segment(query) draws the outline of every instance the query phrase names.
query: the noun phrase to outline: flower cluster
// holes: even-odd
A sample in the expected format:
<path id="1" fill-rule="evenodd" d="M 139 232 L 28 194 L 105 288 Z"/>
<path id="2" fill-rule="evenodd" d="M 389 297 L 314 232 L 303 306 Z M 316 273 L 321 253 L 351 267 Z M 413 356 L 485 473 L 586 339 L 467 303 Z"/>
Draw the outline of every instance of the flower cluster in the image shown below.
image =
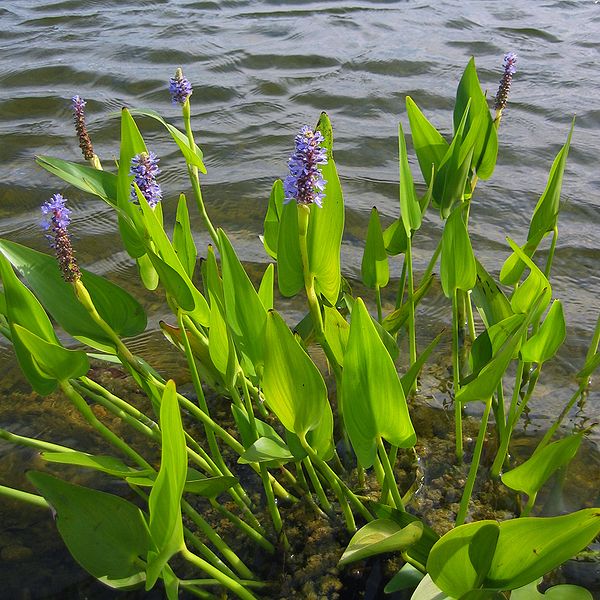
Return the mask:
<path id="1" fill-rule="evenodd" d="M 179 67 L 176 71 L 175 76 L 170 79 L 169 89 L 173 104 L 179 104 L 184 105 L 193 92 L 192 86 L 188 79 L 183 76 L 182 70 Z"/>
<path id="2" fill-rule="evenodd" d="M 84 108 L 86 103 L 82 97 L 75 95 L 72 99 L 72 108 L 74 116 L 74 121 L 80 147 L 83 155 L 86 160 L 92 160 L 94 157 L 94 152 L 91 140 L 88 133 L 85 121 L 85 115 Z"/>
<path id="3" fill-rule="evenodd" d="M 81 277 L 81 273 L 78 266 L 67 228 L 70 223 L 70 215 L 71 211 L 66 206 L 66 199 L 60 194 L 54 194 L 51 198 L 42 205 L 41 210 L 44 219 L 41 226 L 46 230 L 51 230 L 52 234 L 48 236 L 55 251 L 58 261 L 60 270 L 65 281 L 72 283 L 78 281 Z"/>
<path id="4" fill-rule="evenodd" d="M 162 191 L 156 179 L 160 172 L 158 165 L 159 160 L 153 152 L 147 153 L 143 152 L 133 157 L 131 161 L 131 165 L 129 174 L 134 176 L 131 192 L 131 201 L 138 204 L 138 197 L 133 183 L 137 184 L 138 188 L 145 198 L 152 209 L 162 200 Z"/>
<path id="5" fill-rule="evenodd" d="M 321 133 L 313 131 L 307 126 L 303 126 L 300 132 L 295 138 L 295 150 L 288 162 L 290 174 L 286 178 L 284 182 L 285 203 L 295 199 L 298 204 L 315 204 L 320 207 L 325 196 L 323 192 L 326 183 L 318 166 L 327 164 L 326 149 L 320 146 L 324 139 Z"/>
<path id="6" fill-rule="evenodd" d="M 516 71 L 517 54 L 510 52 L 505 55 L 503 63 L 504 71 L 495 99 L 495 108 L 497 111 L 502 110 L 506 107 L 507 102 L 513 77 Z"/>

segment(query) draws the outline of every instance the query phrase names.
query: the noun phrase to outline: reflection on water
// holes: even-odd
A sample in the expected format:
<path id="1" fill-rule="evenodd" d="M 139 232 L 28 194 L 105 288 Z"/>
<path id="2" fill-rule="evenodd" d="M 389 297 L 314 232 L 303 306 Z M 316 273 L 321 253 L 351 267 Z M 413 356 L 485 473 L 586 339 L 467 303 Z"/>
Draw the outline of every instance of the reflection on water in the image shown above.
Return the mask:
<path id="1" fill-rule="evenodd" d="M 49 154 L 80 161 L 72 129 L 69 100 L 76 92 L 87 99 L 90 128 L 97 153 L 108 166 L 117 154 L 118 121 L 110 116 L 123 105 L 153 108 L 179 124 L 178 110 L 169 103 L 166 81 L 180 64 L 194 85 L 193 115 L 208 166 L 203 192 L 213 221 L 227 230 L 244 258 L 263 270 L 267 259 L 258 240 L 271 183 L 284 174 L 295 131 L 304 123 L 315 123 L 321 110 L 328 110 L 335 129 L 336 156 L 347 203 L 347 230 L 343 247 L 347 277 L 358 280 L 369 209 L 376 204 L 386 222 L 398 215 L 396 137 L 399 118 L 408 130 L 403 98 L 413 97 L 433 123 L 449 134 L 454 90 L 470 55 L 475 55 L 482 84 L 494 95 L 505 50 L 519 54 L 519 66 L 501 129 L 499 163 L 492 179 L 479 185 L 472 211 L 473 243 L 482 262 L 495 273 L 507 254 L 505 235 L 523 241 L 532 209 L 544 188 L 553 156 L 565 139 L 573 113 L 578 116 L 564 184 L 560 235 L 552 283 L 555 296 L 564 300 L 570 335 L 558 358 L 546 367 L 540 396 L 532 401 L 533 427 L 546 424 L 573 392 L 573 374 L 581 365 L 600 306 L 597 239 L 600 184 L 597 167 L 600 102 L 589 91 L 600 88 L 599 59 L 600 6 L 591 1 L 551 0 L 545 3 L 428 1 L 377 1 L 175 0 L 150 2 L 69 0 L 13 0 L 0 7 L 0 235 L 45 251 L 47 245 L 39 229 L 38 205 L 56 191 L 64 193 L 74 205 L 73 231 L 81 264 L 132 290 L 135 272 L 116 235 L 115 219 L 100 202 L 59 182 L 34 164 L 34 154 Z M 173 220 L 174 199 L 188 187 L 181 159 L 162 131 L 151 123 L 142 123 L 148 147 L 161 156 L 167 220 Z M 424 343 L 449 322 L 448 305 L 438 289 L 418 311 Z M 415 242 L 416 271 L 422 270 L 440 234 L 439 218 L 430 212 Z M 152 333 L 134 341 L 136 351 L 151 359 L 166 354 L 162 337 Z M 26 385 L 9 381 L 15 365 L 11 352 L 3 346 L 0 363 L 7 391 Z M 137 292 L 149 310 L 154 331 L 163 309 L 158 295 Z M 580 417 L 594 423 L 600 404 L 597 389 L 593 389 Z M 437 354 L 438 369 L 444 372 L 450 347 L 446 343 Z M 204 248 L 209 238 L 194 215 L 198 246 Z M 290 305 L 290 313 L 296 317 L 300 308 Z"/>

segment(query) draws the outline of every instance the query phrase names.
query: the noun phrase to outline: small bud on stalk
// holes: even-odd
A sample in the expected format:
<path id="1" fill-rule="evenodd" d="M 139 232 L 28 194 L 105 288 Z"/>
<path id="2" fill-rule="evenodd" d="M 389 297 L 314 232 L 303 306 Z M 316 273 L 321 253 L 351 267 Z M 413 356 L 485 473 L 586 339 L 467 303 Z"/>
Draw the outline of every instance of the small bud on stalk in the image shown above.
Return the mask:
<path id="1" fill-rule="evenodd" d="M 44 220 L 41 227 L 52 232 L 47 236 L 51 241 L 51 245 L 54 249 L 58 260 L 60 270 L 64 280 L 71 283 L 75 283 L 79 281 L 81 277 L 81 273 L 78 266 L 67 228 L 70 223 L 70 209 L 66 208 L 66 199 L 60 194 L 54 194 L 50 199 L 42 205 L 41 210 Z"/>
<path id="2" fill-rule="evenodd" d="M 88 160 L 93 167 L 100 170 L 102 169 L 99 159 L 94 152 L 93 147 L 87 128 L 85 121 L 85 113 L 84 108 L 86 104 L 85 100 L 78 95 L 72 97 L 72 108 L 74 116 L 74 121 L 80 148 L 85 159 Z"/>
<path id="3" fill-rule="evenodd" d="M 499 113 L 505 108 L 507 103 L 513 76 L 516 72 L 517 54 L 510 52 L 505 55 L 503 65 L 504 69 L 504 73 L 499 86 L 495 99 L 495 110 Z"/>

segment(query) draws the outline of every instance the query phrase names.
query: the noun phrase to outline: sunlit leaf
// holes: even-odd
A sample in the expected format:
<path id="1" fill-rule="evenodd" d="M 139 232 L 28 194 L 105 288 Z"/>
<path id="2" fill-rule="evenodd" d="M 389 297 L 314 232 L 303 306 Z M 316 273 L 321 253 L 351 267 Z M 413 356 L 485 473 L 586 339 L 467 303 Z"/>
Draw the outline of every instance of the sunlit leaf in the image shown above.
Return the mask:
<path id="1" fill-rule="evenodd" d="M 574 458 L 581 443 L 583 434 L 578 433 L 558 441 L 554 442 L 535 452 L 528 460 L 514 468 L 502 474 L 502 481 L 508 487 L 514 490 L 523 492 L 530 496 L 535 495 L 554 472 L 559 468 L 567 464 Z"/>
<path id="2" fill-rule="evenodd" d="M 73 465 L 90 468 L 117 477 L 124 477 L 134 475 L 147 475 L 150 471 L 144 471 L 130 467 L 118 458 L 112 456 L 98 455 L 94 455 L 77 451 L 71 452 L 45 452 L 41 455 L 44 460 L 55 463 Z"/>
<path id="3" fill-rule="evenodd" d="M 333 134 L 329 117 L 323 111 L 316 128 L 324 137 L 323 147 L 327 149 L 327 164 L 321 166 L 323 177 L 327 182 L 324 191 L 325 195 L 322 208 L 312 205 L 307 237 L 308 257 L 311 273 L 315 276 L 316 292 L 322 294 L 333 306 L 337 300 L 339 293 L 341 276 L 340 271 L 340 259 L 341 243 L 344 226 L 344 205 L 342 191 L 333 155 Z"/>
<path id="4" fill-rule="evenodd" d="M 86 192 L 97 196 L 115 208 L 117 205 L 117 177 L 112 173 L 103 170 L 99 170 L 88 165 L 83 165 L 52 157 L 44 156 L 38 156 L 35 161 L 48 171 L 74 186 Z"/>
<path id="5" fill-rule="evenodd" d="M 520 347 L 523 335 L 528 323 L 523 315 L 515 315 L 494 326 L 487 332 L 476 339 L 472 363 L 474 372 L 472 376 L 464 380 L 455 400 L 464 403 L 474 401 L 487 401 L 497 388 L 510 362 Z M 489 343 L 488 354 L 478 355 L 482 351 L 480 338 L 485 340 Z M 484 360 L 489 356 L 488 363 Z M 491 338 L 489 331 L 493 332 Z"/>
<path id="6" fill-rule="evenodd" d="M 491 567 L 484 583 L 485 587 L 500 589 L 515 589 L 535 580 L 558 566 L 586 547 L 600 532 L 600 508 L 589 508 L 558 517 L 540 518 L 529 517 L 500 522 L 500 535 Z"/>
<path id="7" fill-rule="evenodd" d="M 422 175 L 428 186 L 432 179 L 432 164 L 437 169 L 446 155 L 449 145 L 437 130 L 426 118 L 409 95 L 406 99 L 406 106 L 411 130 L 413 146 L 417 156 Z"/>
<path id="8" fill-rule="evenodd" d="M 271 262 L 265 270 L 259 287 L 258 294 L 265 309 L 269 310 L 273 308 L 274 300 L 273 301 L 274 287 L 274 266 Z"/>
<path id="9" fill-rule="evenodd" d="M 284 205 L 281 212 L 277 250 L 278 270 L 278 286 L 282 296 L 291 297 L 298 293 L 304 286 L 304 275 L 299 240 L 298 215 L 298 207 L 294 201 Z"/>
<path id="10" fill-rule="evenodd" d="M 400 212 L 405 231 L 408 237 L 412 237 L 412 233 L 420 228 L 421 222 L 421 208 L 417 196 L 412 175 L 408 161 L 405 138 L 401 123 L 399 123 L 399 159 L 400 181 L 399 193 L 400 197 Z"/>
<path id="11" fill-rule="evenodd" d="M 537 590 L 538 586 L 542 581 L 540 577 L 537 581 L 533 581 L 529 584 L 521 588 L 516 589 L 511 592 L 511 600 L 593 600 L 592 594 L 587 590 L 579 586 L 567 584 L 554 586 L 546 590 L 545 594 Z"/>
<path id="12" fill-rule="evenodd" d="M 176 218 L 173 234 L 173 247 L 182 266 L 190 279 L 193 277 L 197 256 L 197 251 L 192 233 L 185 195 L 181 194 L 178 202 Z"/>
<path id="13" fill-rule="evenodd" d="M 361 269 L 363 283 L 368 287 L 374 289 L 378 287 L 385 287 L 389 280 L 389 268 L 379 216 L 377 209 L 374 206 L 371 211 Z"/>
<path id="14" fill-rule="evenodd" d="M 568 134 L 566 142 L 556 156 L 550 171 L 548 181 L 544 192 L 538 201 L 532 217 L 528 234 L 528 240 L 535 239 L 544 234 L 553 230 L 556 225 L 558 215 L 560 208 L 560 198 L 562 187 L 562 182 L 574 126 L 574 118 L 570 130 Z"/>
<path id="15" fill-rule="evenodd" d="M 146 590 L 152 589 L 163 568 L 173 555 L 184 548 L 183 529 L 181 510 L 181 500 L 187 476 L 187 448 L 174 381 L 170 380 L 165 387 L 160 408 L 160 424 L 162 436 L 162 448 L 160 469 L 149 498 L 149 525 L 152 539 L 158 550 L 148 552 L 148 560 Z"/>
<path id="16" fill-rule="evenodd" d="M 316 429 L 326 413 L 331 411 L 327 396 L 327 390 L 320 372 L 298 342 L 283 319 L 274 311 L 268 311 L 264 342 L 264 363 L 263 386 L 265 401 L 286 428 L 301 437 L 311 430 Z"/>
<path id="17" fill-rule="evenodd" d="M 424 577 L 423 573 L 409 563 L 405 563 L 391 580 L 385 586 L 384 591 L 387 595 L 392 593 L 407 589 L 412 589 L 416 588 Z"/>
<path id="18" fill-rule="evenodd" d="M 30 472 L 27 477 L 52 506 L 57 515 L 56 522 L 60 534 L 73 557 L 84 569 L 97 578 L 105 578 L 108 584 L 135 577 L 134 583 L 143 581 L 144 560 L 152 545 L 148 529 L 141 510 L 126 500 L 107 493 L 70 484 L 45 473 Z"/>
<path id="19" fill-rule="evenodd" d="M 339 566 L 344 566 L 350 563 L 383 553 L 398 552 L 403 552 L 419 540 L 423 532 L 423 525 L 417 521 L 413 522 L 402 528 L 395 521 L 384 519 L 377 519 L 366 524 L 354 534 L 338 563 Z"/>
<path id="20" fill-rule="evenodd" d="M 133 109 L 132 113 L 152 118 L 162 124 L 171 135 L 188 163 L 198 168 L 202 173 L 206 174 L 206 169 L 203 162 L 203 155 L 201 149 L 195 144 L 192 146 L 187 136 L 176 128 L 168 123 L 156 112 L 149 110 Z"/>
<path id="21" fill-rule="evenodd" d="M 438 540 L 431 550 L 427 563 L 427 571 L 433 581 L 441 590 L 453 598 L 459 598 L 467 592 L 475 588 L 480 587 L 488 573 L 493 559 L 499 535 L 499 524 L 495 521 L 483 520 L 454 528 Z"/>
<path id="22" fill-rule="evenodd" d="M 4 256 L 0 254 L 0 276 L 3 284 L 6 304 L 6 315 L 11 332 L 11 338 L 20 367 L 34 390 L 42 395 L 47 395 L 56 389 L 57 385 L 56 379 L 47 375 L 38 365 L 30 351 L 15 332 L 15 326 L 21 325 L 48 342 L 58 344 L 58 340 L 48 317 L 42 306 L 33 294 L 16 276 L 9 262 Z"/>
<path id="23" fill-rule="evenodd" d="M 348 323 L 336 308 L 325 306 L 323 311 L 324 317 L 324 327 L 325 337 L 339 365 L 343 367 L 343 360 L 349 334 L 350 326 Z"/>
<path id="24" fill-rule="evenodd" d="M 446 297 L 451 298 L 457 289 L 467 291 L 473 288 L 476 282 L 476 264 L 468 232 L 463 219 L 463 206 L 459 205 L 452 211 L 445 224 L 442 239 L 440 274 L 442 288 Z"/>
<path id="25" fill-rule="evenodd" d="M 537 333 L 528 340 L 521 348 L 521 356 L 523 361 L 528 362 L 543 363 L 553 357 L 566 338 L 566 326 L 562 306 L 560 300 L 555 300 L 552 305 L 541 326 Z"/>
<path id="26" fill-rule="evenodd" d="M 464 130 L 469 114 L 470 104 L 467 104 L 461 121 L 456 131 L 446 154 L 439 165 L 435 165 L 435 179 L 433 185 L 433 205 L 439 208 L 441 218 L 446 219 L 457 202 L 461 202 L 465 191 L 465 187 L 471 164 L 474 139 L 465 136 Z"/>
<path id="27" fill-rule="evenodd" d="M 480 315 L 486 326 L 486 328 L 506 318 L 512 314 L 510 303 L 502 291 L 480 262 L 475 258 L 477 278 L 475 286 L 472 290 L 471 296 Z"/>
<path id="28" fill-rule="evenodd" d="M 87 354 L 83 351 L 66 349 L 58 343 L 48 341 L 15 323 L 12 325 L 13 337 L 13 343 L 17 338 L 31 355 L 44 375 L 60 381 L 83 376 L 89 371 L 90 366 Z"/>
<path id="29" fill-rule="evenodd" d="M 371 317 L 367 311 L 363 302 L 359 297 L 353 307 L 349 337 L 344 358 L 344 370 L 341 393 L 344 421 L 350 439 L 360 464 L 366 468 L 371 467 L 375 459 L 377 439 L 381 438 L 398 447 L 412 447 L 417 439 L 409 415 L 402 386 L 392 360 L 375 328 Z"/>
<path id="30" fill-rule="evenodd" d="M 96 348 L 110 351 L 114 346 L 112 341 L 90 316 L 74 294 L 73 287 L 65 282 L 60 273 L 56 258 L 7 240 L 0 240 L 0 251 L 13 265 L 26 280 L 28 284 L 56 321 L 75 338 Z M 137 335 L 146 329 L 146 316 L 142 307 L 134 298 L 118 286 L 101 277 L 82 269 L 82 280 L 99 314 L 119 336 L 130 336 Z"/>
<path id="31" fill-rule="evenodd" d="M 470 108 L 465 127 L 465 136 L 473 136 L 475 140 L 472 161 L 473 167 L 479 179 L 487 179 L 492 175 L 496 163 L 498 148 L 497 132 L 492 119 L 486 98 L 482 90 L 476 71 L 474 58 L 471 58 L 464 72 L 457 89 L 456 99 L 453 118 L 455 130 L 459 127 L 461 119 L 470 100 Z"/>
<path id="32" fill-rule="evenodd" d="M 266 437 L 261 437 L 248 447 L 237 461 L 242 464 L 255 463 L 253 462 L 263 463 L 272 468 L 281 466 L 296 459 L 292 453 L 291 453 L 286 444 L 282 441 Z"/>
<path id="33" fill-rule="evenodd" d="M 281 216 L 283 209 L 284 194 L 282 181 L 279 179 L 274 182 L 271 191 L 267 211 L 264 222 L 264 233 L 262 241 L 266 251 L 272 258 L 277 259 L 277 254 L 279 230 Z"/>
<path id="34" fill-rule="evenodd" d="M 225 317 L 239 348 L 250 360 L 253 364 L 255 369 L 263 363 L 263 335 L 266 318 L 266 311 L 256 291 L 238 258 L 229 240 L 223 231 L 219 230 L 219 243 L 221 254 L 223 283 L 225 306 Z"/>

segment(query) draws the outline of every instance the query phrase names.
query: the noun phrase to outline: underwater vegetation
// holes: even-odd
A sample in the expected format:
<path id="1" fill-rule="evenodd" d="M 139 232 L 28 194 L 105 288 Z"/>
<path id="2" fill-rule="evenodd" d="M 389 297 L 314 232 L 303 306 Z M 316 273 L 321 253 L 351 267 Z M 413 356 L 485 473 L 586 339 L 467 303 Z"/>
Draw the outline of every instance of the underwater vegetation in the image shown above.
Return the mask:
<path id="1" fill-rule="evenodd" d="M 402 123 L 398 126 L 399 216 L 384 230 L 376 207 L 371 210 L 360 271 L 370 297 L 356 297 L 342 273 L 340 251 L 344 229 L 344 197 L 334 158 L 332 124 L 324 112 L 314 127 L 303 125 L 295 137 L 286 177 L 272 184 L 261 238 L 270 261 L 256 288 L 224 230 L 212 223 L 202 194 L 203 154 L 195 139 L 191 116 L 192 85 L 178 68 L 169 85 L 172 102 L 182 109 L 183 130 L 149 110 L 122 110 L 118 164 L 107 169 L 95 153 L 85 120 L 85 100 L 73 97 L 74 126 L 86 164 L 40 155 L 40 166 L 116 211 L 123 247 L 137 265 L 142 286 L 162 294 L 173 321 L 160 323 L 163 333 L 185 358 L 195 395 L 182 395 L 173 380 L 134 354 L 126 340 L 145 331 L 148 319 L 138 300 L 117 285 L 78 266 L 67 198 L 57 193 L 42 205 L 43 227 L 55 256 L 0 239 L 0 332 L 12 343 L 18 363 L 34 391 L 44 396 L 58 391 L 115 451 L 101 455 L 0 430 L 0 437 L 38 450 L 47 464 L 95 470 L 122 482 L 130 494 L 120 496 L 77 484 L 43 471 L 29 471 L 28 478 L 38 494 L 0 486 L 3 495 L 54 511 L 58 530 L 72 555 L 85 570 L 114 590 L 151 589 L 159 582 L 171 600 L 183 591 L 201 598 L 235 596 L 246 600 L 275 597 L 279 583 L 246 563 L 248 554 L 263 556 L 263 563 L 283 561 L 291 552 L 289 515 L 298 505 L 347 532 L 347 547 L 340 552 L 338 568 L 382 554 L 397 554 L 400 566 L 385 591 L 412 590 L 412 600 L 531 598 L 592 598 L 581 586 L 554 586 L 544 595 L 536 589 L 542 577 L 587 547 L 600 534 L 600 507 L 549 517 L 530 516 L 544 483 L 575 457 L 587 430 L 565 433 L 559 428 L 570 410 L 587 392 L 592 374 L 599 365 L 600 319 L 572 396 L 526 461 L 516 464 L 510 453 L 512 434 L 536 391 L 543 365 L 555 355 L 567 336 L 562 301 L 553 297 L 550 274 L 557 245 L 561 187 L 574 124 L 553 163 L 523 244 L 506 237 L 511 254 L 500 268 L 486 268 L 476 257 L 469 235 L 469 221 L 476 217 L 476 187 L 494 175 L 500 127 L 516 68 L 517 56 L 508 52 L 492 113 L 471 58 L 460 80 L 454 105 L 452 139 L 446 140 L 409 96 L 406 101 L 408 124 L 423 183 L 415 185 Z M 437 278 L 452 309 L 452 386 L 455 465 L 469 464 L 453 529 L 441 535 L 411 506 L 416 488 L 398 477 L 398 461 L 416 456 L 417 434 L 411 418 L 420 372 L 445 332 L 418 348 L 416 309 Z M 173 231 L 164 228 L 160 158 L 148 149 L 137 123 L 151 118 L 161 124 L 185 158 L 193 201 L 213 244 L 197 250 L 185 194 L 179 195 Z M 469 518 L 476 479 L 483 477 L 525 503 L 517 518 L 500 521 Z M 439 214 L 444 231 L 424 273 L 414 273 L 412 254 L 426 210 Z M 121 367 L 148 403 L 141 408 L 96 380 L 90 363 Z M 472 453 L 464 452 L 463 409 L 467 403 L 481 403 L 482 414 Z M 291 327 L 274 305 L 276 284 L 281 297 L 305 297 L 305 317 Z M 380 292 L 390 284 L 390 260 L 402 261 L 395 308 L 385 315 Z M 146 441 L 132 445 L 97 416 L 98 405 Z M 495 453 L 483 459 L 484 442 L 491 429 Z M 535 254 L 545 240 L 551 244 L 543 262 Z M 204 393 L 209 390 L 220 400 L 216 413 Z M 61 341 L 63 331 L 78 343 L 68 348 Z M 205 507 L 227 524 L 222 532 Z M 315 345 L 325 354 L 325 364 L 313 357 Z M 402 350 L 407 368 L 400 374 L 397 365 Z"/>

